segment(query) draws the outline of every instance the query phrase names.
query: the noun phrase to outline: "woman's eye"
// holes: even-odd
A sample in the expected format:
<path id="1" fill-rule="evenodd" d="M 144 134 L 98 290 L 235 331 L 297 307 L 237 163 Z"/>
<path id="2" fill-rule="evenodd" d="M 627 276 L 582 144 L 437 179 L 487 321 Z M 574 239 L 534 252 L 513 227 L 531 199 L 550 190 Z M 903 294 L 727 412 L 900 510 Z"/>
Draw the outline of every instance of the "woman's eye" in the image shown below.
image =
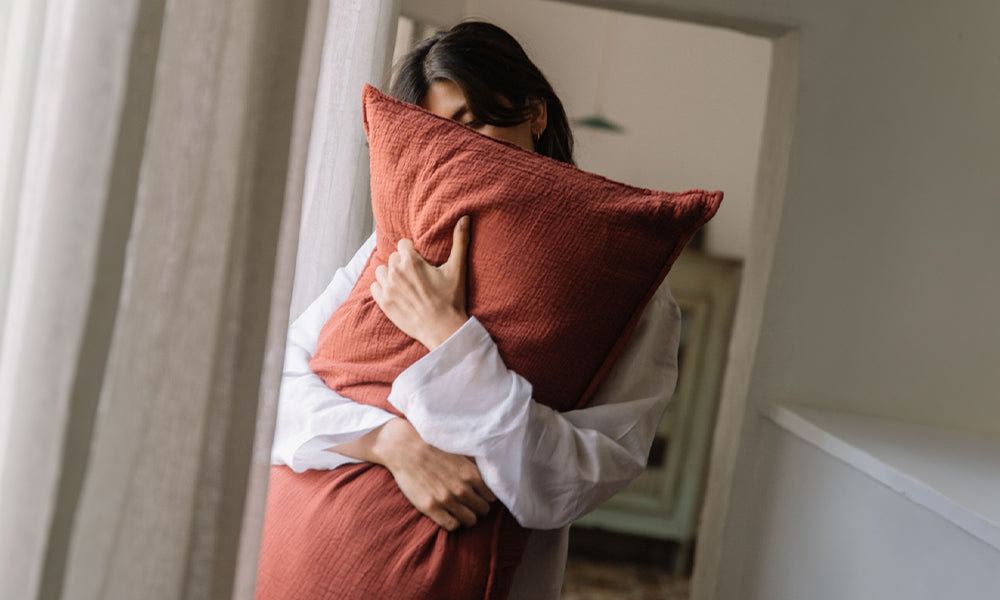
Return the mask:
<path id="1" fill-rule="evenodd" d="M 484 124 L 481 121 L 476 120 L 470 121 L 469 121 L 463 124 L 473 129 L 477 129 L 482 128 Z"/>

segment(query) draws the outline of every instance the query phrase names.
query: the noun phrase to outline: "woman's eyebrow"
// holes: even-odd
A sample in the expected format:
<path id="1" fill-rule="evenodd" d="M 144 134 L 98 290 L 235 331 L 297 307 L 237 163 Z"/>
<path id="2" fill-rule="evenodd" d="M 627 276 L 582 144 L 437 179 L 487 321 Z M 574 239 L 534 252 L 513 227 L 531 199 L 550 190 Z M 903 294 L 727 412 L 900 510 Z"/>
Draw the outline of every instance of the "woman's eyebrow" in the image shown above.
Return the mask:
<path id="1" fill-rule="evenodd" d="M 468 111 L 466 103 L 459 107 L 451 117 L 452 120 L 458 120 Z"/>

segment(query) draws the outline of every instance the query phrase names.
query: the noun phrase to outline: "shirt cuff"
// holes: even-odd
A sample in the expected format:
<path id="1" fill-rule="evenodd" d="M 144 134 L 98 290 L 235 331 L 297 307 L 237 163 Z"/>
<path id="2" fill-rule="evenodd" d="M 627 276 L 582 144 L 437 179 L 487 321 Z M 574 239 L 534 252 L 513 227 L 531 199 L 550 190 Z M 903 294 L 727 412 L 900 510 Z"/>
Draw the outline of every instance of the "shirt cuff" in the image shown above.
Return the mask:
<path id="1" fill-rule="evenodd" d="M 394 382 L 388 401 L 405 414 L 404 408 L 408 405 L 412 393 L 442 375 L 461 367 L 464 361 L 479 348 L 493 342 L 489 334 L 475 317 L 470 317 L 465 323 L 438 347 L 422 357 L 401 373 Z"/>
<path id="2" fill-rule="evenodd" d="M 390 414 L 381 420 L 370 422 L 370 427 L 353 431 L 347 434 L 317 435 L 306 440 L 299 444 L 293 453 L 289 466 L 293 471 L 301 473 L 307 470 L 330 470 L 346 464 L 365 462 L 358 459 L 327 450 L 327 448 L 352 441 L 383 425 L 396 416 Z"/>
<path id="3" fill-rule="evenodd" d="M 334 446 L 355 440 L 391 420 L 395 415 L 375 407 L 359 404 L 337 396 L 326 388 L 327 395 L 304 395 L 300 400 L 317 400 L 311 403 L 303 402 L 296 405 L 297 411 L 283 411 L 280 405 L 271 457 L 272 464 L 287 464 L 293 471 L 302 472 L 311 469 L 332 469 L 346 463 L 361 462 L 326 449 Z"/>
<path id="4" fill-rule="evenodd" d="M 490 335 L 475 317 L 471 318 L 441 345 L 417 361 L 397 377 L 388 398 L 389 402 L 403 413 L 427 442 L 447 452 L 479 456 L 508 435 L 521 429 L 530 414 L 531 386 L 526 380 L 506 368 Z"/>

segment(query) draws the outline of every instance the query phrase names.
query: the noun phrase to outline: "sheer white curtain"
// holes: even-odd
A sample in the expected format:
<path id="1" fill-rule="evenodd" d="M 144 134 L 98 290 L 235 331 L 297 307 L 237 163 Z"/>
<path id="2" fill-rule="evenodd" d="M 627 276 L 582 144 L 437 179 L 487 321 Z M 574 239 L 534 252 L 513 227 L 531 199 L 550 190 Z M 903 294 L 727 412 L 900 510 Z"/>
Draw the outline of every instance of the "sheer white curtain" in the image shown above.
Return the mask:
<path id="1" fill-rule="evenodd" d="M 364 82 L 381 86 L 391 61 L 399 12 L 399 1 L 342 0 L 331 3 L 319 76 L 302 207 L 301 223 L 291 315 L 296 317 L 326 286 L 336 269 L 345 263 L 372 231 L 373 223 L 368 199 L 369 189 L 367 146 L 362 124 L 361 91 Z"/>
<path id="2" fill-rule="evenodd" d="M 61 474 L 63 440 L 69 427 L 70 396 L 94 278 L 101 219 L 105 200 L 98 177 L 112 165 L 115 123 L 122 101 L 127 53 L 121 32 L 128 29 L 136 16 L 132 3 L 115 3 L 119 12 L 112 17 L 111 8 L 97 12 L 108 20 L 92 31 L 74 2 L 55 0 L 49 3 L 36 94 L 30 112 L 34 114 L 27 138 L 21 144 L 23 172 L 15 167 L 7 175 L 21 180 L 3 208 L 19 213 L 0 363 L 0 395 L 9 418 L 0 468 L 0 587 L 8 597 L 36 598 L 44 578 L 44 559 L 57 508 Z M 71 25 L 89 35 L 68 33 Z M 94 87 L 92 77 L 104 84 Z"/>
<path id="3" fill-rule="evenodd" d="M 302 151 L 307 144 L 293 144 L 301 153 L 292 157 L 291 185 L 302 192 L 301 215 L 286 213 L 275 289 L 289 289 L 294 271 L 294 284 L 289 311 L 282 312 L 278 301 L 272 310 L 264 377 L 261 382 L 258 424 L 239 561 L 235 598 L 252 598 L 265 501 L 278 386 L 282 364 L 286 319 L 293 319 L 327 286 L 335 270 L 345 264 L 373 229 L 369 195 L 368 155 L 361 114 L 361 92 L 364 82 L 381 85 L 390 65 L 399 15 L 399 0 L 337 0 L 331 3 L 314 2 L 309 15 L 296 122 L 296 139 L 308 139 L 308 152 Z"/>
<path id="4" fill-rule="evenodd" d="M 266 402 L 276 391 L 296 253 L 305 257 L 295 296 L 304 304 L 372 226 L 363 199 L 367 185 L 359 111 L 361 82 L 381 78 L 394 29 L 395 1 L 208 2 L 153 0 L 49 0 L 24 164 L 18 232 L 14 257 L 0 365 L 0 398 L 10 409 L 4 453 L 0 455 L 0 592 L 4 598 L 251 598 L 254 551 L 264 490 L 259 462 L 247 505 L 255 431 L 267 447 L 273 422 Z M 308 45 L 324 41 L 322 78 L 307 62 L 299 80 L 301 57 L 321 56 Z M 295 246 L 304 187 L 303 250 Z M 243 525 L 248 526 L 240 575 L 236 574 Z M 322 15 L 326 33 L 315 36 L 317 13 Z"/>
<path id="5" fill-rule="evenodd" d="M 0 343 L 2 343 L 20 202 L 26 151 L 28 144 L 28 126 L 31 118 L 46 7 L 46 0 L 4 0 L 0 5 Z M 12 399 L 0 397 L 0 466 L 6 445 L 10 413 L 14 407 Z M 0 344 L 0 357 L 4 349 Z"/>

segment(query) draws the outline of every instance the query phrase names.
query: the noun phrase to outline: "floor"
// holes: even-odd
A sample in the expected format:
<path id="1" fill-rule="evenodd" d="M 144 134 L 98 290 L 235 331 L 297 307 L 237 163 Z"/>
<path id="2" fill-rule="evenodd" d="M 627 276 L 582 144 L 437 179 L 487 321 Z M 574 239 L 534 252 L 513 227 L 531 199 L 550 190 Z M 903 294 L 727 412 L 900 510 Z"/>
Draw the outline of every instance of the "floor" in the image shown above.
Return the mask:
<path id="1" fill-rule="evenodd" d="M 655 566 L 570 556 L 568 561 L 561 600 L 688 600 L 689 596 L 690 578 L 675 576 L 668 568 Z"/>

